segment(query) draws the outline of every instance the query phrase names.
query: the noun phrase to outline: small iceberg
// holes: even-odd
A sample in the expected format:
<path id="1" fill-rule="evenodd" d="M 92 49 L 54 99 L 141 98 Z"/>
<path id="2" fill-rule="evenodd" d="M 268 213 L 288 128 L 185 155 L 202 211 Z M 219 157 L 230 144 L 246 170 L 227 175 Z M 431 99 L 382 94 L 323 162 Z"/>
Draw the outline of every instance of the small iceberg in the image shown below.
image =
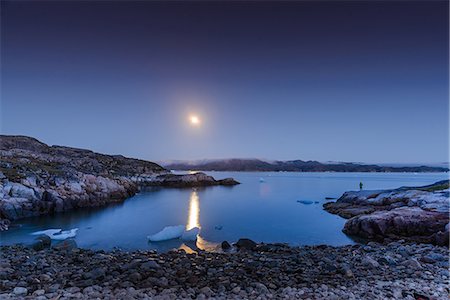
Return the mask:
<path id="1" fill-rule="evenodd" d="M 185 230 L 181 236 L 181 239 L 184 241 L 196 241 L 197 239 L 197 237 L 200 232 L 200 228 L 199 227 L 195 227 L 189 230 Z"/>
<path id="2" fill-rule="evenodd" d="M 64 240 L 66 239 L 75 237 L 77 233 L 78 229 L 79 228 L 75 228 L 67 231 L 62 231 L 59 233 L 55 233 L 48 237 L 52 238 L 50 239 L 59 240 Z"/>
<path id="3" fill-rule="evenodd" d="M 297 202 L 302 204 L 309 205 L 315 203 L 313 201 L 307 200 L 297 200 Z"/>
<path id="4" fill-rule="evenodd" d="M 185 226 L 183 225 L 179 225 L 177 226 L 168 226 L 163 228 L 162 230 L 155 234 L 151 235 L 147 237 L 149 241 L 156 242 L 165 241 L 167 240 L 180 238 L 183 235 Z"/>
<path id="5" fill-rule="evenodd" d="M 180 238 L 185 241 L 196 241 L 198 235 L 200 231 L 200 227 L 195 227 L 189 230 L 185 230 L 185 225 L 178 225 L 176 226 L 167 226 L 157 233 L 152 235 L 147 236 L 148 240 L 152 242 L 158 242 L 165 241 L 173 239 L 178 239 Z"/>
<path id="6" fill-rule="evenodd" d="M 50 237 L 50 236 L 54 234 L 59 233 L 63 230 L 61 229 L 46 229 L 48 230 L 38 231 L 31 233 L 31 235 L 46 235 Z"/>
<path id="7" fill-rule="evenodd" d="M 265 182 L 264 178 L 260 177 L 262 178 L 259 178 L 259 182 L 263 183 L 264 182 Z"/>
<path id="8" fill-rule="evenodd" d="M 77 233 L 78 229 L 79 228 L 75 228 L 70 230 L 64 231 L 61 230 L 63 229 L 49 229 L 41 231 L 33 232 L 32 235 L 46 235 L 52 239 L 55 240 L 64 240 L 66 239 L 75 237 Z"/>

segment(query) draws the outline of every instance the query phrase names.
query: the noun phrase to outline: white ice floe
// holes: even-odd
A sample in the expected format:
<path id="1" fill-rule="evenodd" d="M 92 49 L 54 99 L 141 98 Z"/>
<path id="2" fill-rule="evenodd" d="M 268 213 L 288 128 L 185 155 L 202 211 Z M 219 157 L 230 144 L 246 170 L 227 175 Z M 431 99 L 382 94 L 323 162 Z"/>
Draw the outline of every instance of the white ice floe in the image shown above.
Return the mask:
<path id="1" fill-rule="evenodd" d="M 55 233 L 49 236 L 51 239 L 58 240 L 64 240 L 66 239 L 75 237 L 77 233 L 78 229 L 79 228 L 75 228 L 70 230 L 64 231 L 59 232 L 61 233 Z"/>
<path id="2" fill-rule="evenodd" d="M 200 228 L 199 227 L 195 227 L 189 230 L 185 230 L 182 235 L 181 238 L 182 240 L 187 241 L 196 241 L 197 239 L 197 237 L 200 232 Z"/>
<path id="3" fill-rule="evenodd" d="M 180 225 L 176 226 L 168 226 L 166 227 L 162 230 L 155 234 L 151 235 L 147 237 L 149 241 L 156 242 L 163 241 L 180 238 L 183 234 L 185 227 L 184 225 Z"/>
<path id="4" fill-rule="evenodd" d="M 75 237 L 78 230 L 78 228 L 75 228 L 70 230 L 64 231 L 61 230 L 63 229 L 49 229 L 41 231 L 37 231 L 30 234 L 34 235 L 46 235 L 52 239 L 57 240 L 64 240 L 68 238 L 72 238 Z"/>
<path id="5" fill-rule="evenodd" d="M 48 230 L 38 231 L 31 233 L 33 235 L 45 235 L 50 236 L 54 234 L 59 233 L 63 230 L 61 229 L 46 229 Z"/>
<path id="6" fill-rule="evenodd" d="M 185 230 L 185 225 L 178 225 L 176 226 L 167 226 L 157 233 L 152 235 L 147 236 L 148 240 L 152 242 L 157 242 L 180 238 L 185 241 L 195 241 L 200 231 L 200 228 L 196 227 L 189 230 Z"/>

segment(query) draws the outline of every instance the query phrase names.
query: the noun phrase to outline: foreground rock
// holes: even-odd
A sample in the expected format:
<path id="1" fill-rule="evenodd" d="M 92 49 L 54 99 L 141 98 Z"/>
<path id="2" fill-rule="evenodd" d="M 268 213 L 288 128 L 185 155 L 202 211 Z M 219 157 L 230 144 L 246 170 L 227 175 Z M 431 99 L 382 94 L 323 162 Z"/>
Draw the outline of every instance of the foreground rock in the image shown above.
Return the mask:
<path id="1" fill-rule="evenodd" d="M 176 175 L 154 163 L 141 160 L 128 158 L 118 155 L 108 155 L 100 154 L 87 150 L 58 146 L 49 146 L 33 138 L 21 136 L 6 136 L 0 135 L 0 230 L 6 230 L 12 220 L 57 212 L 67 211 L 75 208 L 103 206 L 109 203 L 121 201 L 135 194 L 143 186 L 154 185 L 176 187 L 187 187 L 217 185 L 233 185 L 238 183 L 232 179 L 217 180 L 202 173 L 183 175 Z"/>
<path id="2" fill-rule="evenodd" d="M 387 239 L 403 239 L 440 245 L 449 245 L 449 232 L 448 228 L 449 218 L 448 214 L 450 201 L 449 196 L 449 180 L 422 187 L 407 187 L 391 190 L 346 192 L 335 202 L 324 204 L 325 210 L 348 219 L 343 230 L 347 234 L 368 239 L 382 240 Z"/>
<path id="3" fill-rule="evenodd" d="M 1 268 L 0 273 L 0 299 L 27 297 L 31 299 L 59 299 L 78 298 L 82 299 L 107 298 L 130 299 L 134 298 L 171 299 L 187 298 L 244 299 L 292 298 L 309 299 L 419 299 L 449 299 L 448 248 L 421 244 L 405 244 L 397 242 L 386 245 L 373 243 L 340 247 L 323 246 L 292 248 L 282 244 L 272 245 L 257 244 L 254 249 L 230 253 L 220 253 L 202 252 L 187 254 L 182 250 L 165 253 L 146 251 L 125 252 L 119 251 L 107 252 L 78 249 L 60 251 L 53 249 L 38 251 L 18 246 L 0 247 Z"/>

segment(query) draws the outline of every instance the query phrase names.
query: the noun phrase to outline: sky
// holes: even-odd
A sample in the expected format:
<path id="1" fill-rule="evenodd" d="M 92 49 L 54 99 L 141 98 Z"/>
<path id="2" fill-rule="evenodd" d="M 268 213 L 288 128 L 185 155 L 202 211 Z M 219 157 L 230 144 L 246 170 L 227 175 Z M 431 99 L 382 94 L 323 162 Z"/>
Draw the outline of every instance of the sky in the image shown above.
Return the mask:
<path id="1" fill-rule="evenodd" d="M 32 136 L 46 143 L 84 148 L 103 153 L 116 154 L 156 161 L 176 159 L 249 158 L 398 163 L 448 162 L 449 134 L 448 3 L 444 1 L 351 1 L 229 2 L 63 1 L 1 1 L 1 134 Z M 191 124 L 189 117 L 198 116 L 199 124 Z"/>

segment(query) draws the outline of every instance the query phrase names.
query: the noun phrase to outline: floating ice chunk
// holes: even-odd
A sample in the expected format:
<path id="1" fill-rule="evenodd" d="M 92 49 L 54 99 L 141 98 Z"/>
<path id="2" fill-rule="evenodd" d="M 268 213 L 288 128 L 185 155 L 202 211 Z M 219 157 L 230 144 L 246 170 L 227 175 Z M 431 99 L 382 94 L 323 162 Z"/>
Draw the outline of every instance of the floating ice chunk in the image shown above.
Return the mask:
<path id="1" fill-rule="evenodd" d="M 185 230 L 182 235 L 181 238 L 182 240 L 187 241 L 196 241 L 197 239 L 197 237 L 200 231 L 200 229 L 199 227 L 195 227 L 189 230 Z"/>
<path id="2" fill-rule="evenodd" d="M 263 183 L 264 182 L 265 182 L 264 178 L 260 177 L 262 178 L 259 178 L 259 182 Z"/>
<path id="3" fill-rule="evenodd" d="M 299 203 L 307 205 L 312 204 L 315 202 L 308 200 L 297 200 L 298 204 Z"/>
<path id="4" fill-rule="evenodd" d="M 70 230 L 64 231 L 61 230 L 63 229 L 49 229 L 41 231 L 37 231 L 30 234 L 34 235 L 46 235 L 52 239 L 57 240 L 66 240 L 64 239 L 75 237 L 77 232 L 78 228 L 75 228 Z"/>
<path id="5" fill-rule="evenodd" d="M 46 235 L 50 237 L 50 236 L 54 234 L 59 233 L 63 230 L 61 229 L 46 229 L 48 230 L 38 231 L 31 233 L 31 235 Z"/>
<path id="6" fill-rule="evenodd" d="M 147 237 L 149 241 L 156 242 L 180 238 L 183 234 L 185 227 L 184 225 L 179 225 L 177 226 L 168 226 L 156 234 L 150 235 Z"/>
<path id="7" fill-rule="evenodd" d="M 79 228 L 75 228 L 70 230 L 64 231 L 59 232 L 61 233 L 54 233 L 48 236 L 52 239 L 57 240 L 64 240 L 66 239 L 75 237 L 77 233 L 78 229 Z"/>

